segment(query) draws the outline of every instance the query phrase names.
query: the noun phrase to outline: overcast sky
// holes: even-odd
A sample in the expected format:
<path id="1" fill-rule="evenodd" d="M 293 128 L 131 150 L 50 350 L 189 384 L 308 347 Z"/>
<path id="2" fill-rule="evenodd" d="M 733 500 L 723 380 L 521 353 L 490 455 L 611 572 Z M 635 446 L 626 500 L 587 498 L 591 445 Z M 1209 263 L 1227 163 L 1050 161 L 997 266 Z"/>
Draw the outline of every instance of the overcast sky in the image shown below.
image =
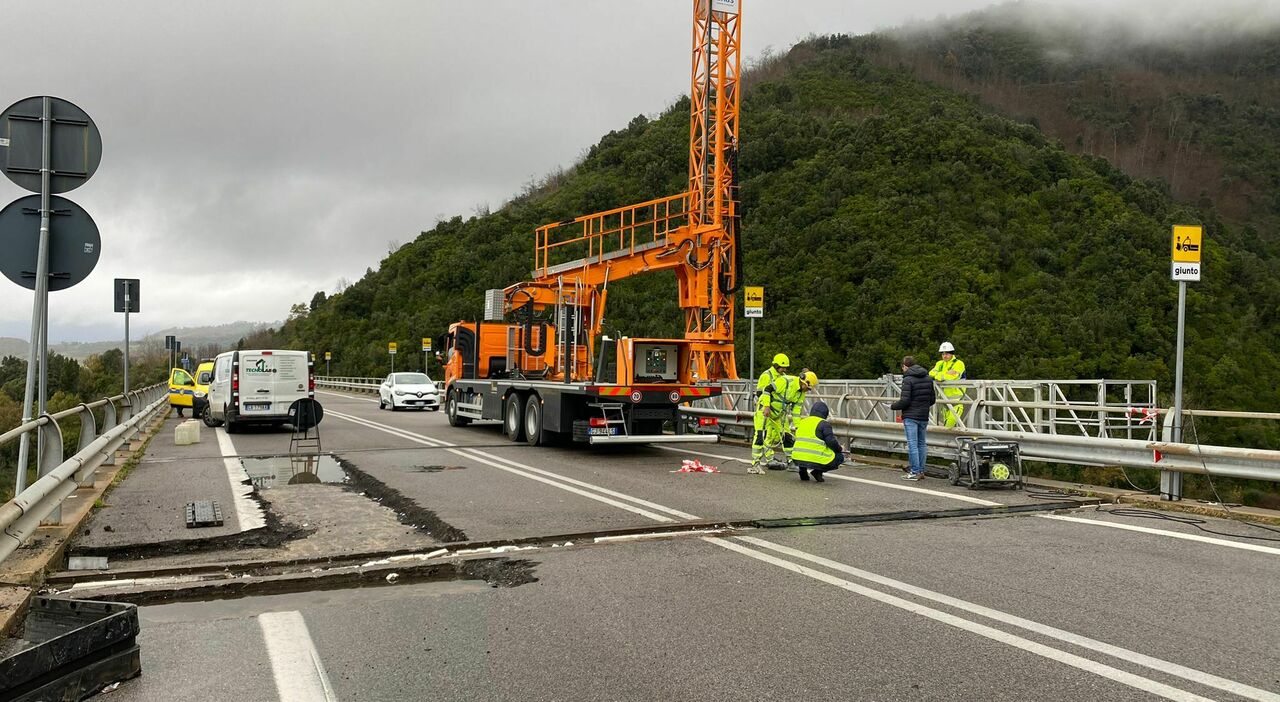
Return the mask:
<path id="1" fill-rule="evenodd" d="M 168 327 L 283 319 L 292 303 L 309 301 L 316 290 L 333 291 L 340 277 L 355 281 L 385 256 L 390 242 L 406 243 L 440 219 L 473 214 L 482 203 L 496 208 L 527 182 L 574 160 L 603 134 L 642 113 L 654 115 L 688 90 L 692 0 L 424 0 L 349 2 L 306 0 L 199 1 L 6 0 L 1 56 L 0 108 L 28 96 L 49 94 L 75 102 L 96 120 L 105 146 L 101 167 L 91 181 L 66 195 L 89 211 L 102 233 L 102 256 L 92 276 L 72 289 L 51 294 L 50 340 L 104 340 L 122 335 L 122 317 L 111 312 L 112 279 L 131 276 L 142 280 L 142 313 L 131 318 L 135 336 Z M 771 46 L 779 52 L 810 33 L 860 33 L 988 6 L 984 0 L 744 0 L 743 48 L 749 59 Z M 0 277 L 0 336 L 28 337 L 32 294 Z M 1168 22 L 1171 3 L 1192 13 L 1209 3 L 1146 1 L 1141 22 Z M 1118 4 L 1100 0 L 1057 0 L 1056 5 L 1094 9 Z M 27 193 L 0 179 L 0 206 Z"/>

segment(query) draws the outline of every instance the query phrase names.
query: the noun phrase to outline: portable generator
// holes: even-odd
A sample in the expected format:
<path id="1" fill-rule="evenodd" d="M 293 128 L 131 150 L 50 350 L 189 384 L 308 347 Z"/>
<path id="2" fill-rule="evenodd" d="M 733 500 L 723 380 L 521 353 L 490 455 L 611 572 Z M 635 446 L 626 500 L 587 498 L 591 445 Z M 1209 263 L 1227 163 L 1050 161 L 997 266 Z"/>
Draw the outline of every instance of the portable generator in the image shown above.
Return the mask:
<path id="1" fill-rule="evenodd" d="M 1023 487 L 1023 474 L 1018 443 L 985 437 L 962 437 L 958 439 L 958 460 L 949 465 L 949 478 L 952 485 L 963 485 L 970 488 L 1010 488 L 1017 489 Z"/>

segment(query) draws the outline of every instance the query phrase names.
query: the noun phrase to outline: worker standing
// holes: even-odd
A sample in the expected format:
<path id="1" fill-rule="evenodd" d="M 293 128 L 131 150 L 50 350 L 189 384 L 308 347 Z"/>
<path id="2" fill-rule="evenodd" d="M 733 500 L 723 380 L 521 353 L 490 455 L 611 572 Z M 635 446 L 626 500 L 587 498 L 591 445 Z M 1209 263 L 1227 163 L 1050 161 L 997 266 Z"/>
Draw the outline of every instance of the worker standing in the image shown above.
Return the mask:
<path id="1" fill-rule="evenodd" d="M 809 414 L 798 422 L 793 455 L 799 476 L 802 481 L 809 481 L 811 476 L 815 482 L 824 482 L 823 474 L 839 467 L 844 461 L 843 451 L 829 422 L 829 407 L 820 400 L 815 402 Z"/>
<path id="2" fill-rule="evenodd" d="M 798 413 L 803 400 L 799 379 L 787 374 L 789 369 L 789 358 L 781 352 L 773 357 L 772 365 L 762 373 L 757 383 L 757 402 L 753 420 L 752 462 L 748 473 L 763 473 L 766 466 L 771 469 L 781 470 L 789 468 L 793 442 L 792 426 L 793 414 Z M 770 460 L 766 465 L 766 458 L 774 459 L 780 445 L 783 449 L 786 463 Z"/>
<path id="3" fill-rule="evenodd" d="M 955 356 L 955 348 L 951 342 L 945 341 L 938 347 L 942 357 L 929 372 L 929 376 L 942 386 L 943 396 L 949 400 L 957 400 L 963 396 L 964 390 L 958 387 L 948 387 L 949 384 L 966 378 L 966 367 L 964 362 Z M 943 409 L 943 424 L 948 427 L 954 427 L 965 412 L 962 404 L 946 404 Z"/>

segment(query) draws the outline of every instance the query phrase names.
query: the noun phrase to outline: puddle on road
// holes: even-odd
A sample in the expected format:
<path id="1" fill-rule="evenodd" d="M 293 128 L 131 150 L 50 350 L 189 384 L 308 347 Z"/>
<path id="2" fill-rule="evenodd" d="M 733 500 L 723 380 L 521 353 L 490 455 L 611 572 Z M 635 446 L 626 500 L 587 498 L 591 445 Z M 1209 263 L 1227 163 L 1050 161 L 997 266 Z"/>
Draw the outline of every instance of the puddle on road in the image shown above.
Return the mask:
<path id="1" fill-rule="evenodd" d="M 417 466 L 413 466 L 412 470 L 415 472 L 421 472 L 432 473 L 445 471 L 462 470 L 466 468 L 463 466 L 425 465 L 419 465 Z"/>
<path id="2" fill-rule="evenodd" d="M 283 455 L 240 459 L 254 487 L 259 490 L 295 485 L 316 484 L 345 484 L 348 479 L 347 473 L 332 456 L 322 455 L 294 456 Z"/>

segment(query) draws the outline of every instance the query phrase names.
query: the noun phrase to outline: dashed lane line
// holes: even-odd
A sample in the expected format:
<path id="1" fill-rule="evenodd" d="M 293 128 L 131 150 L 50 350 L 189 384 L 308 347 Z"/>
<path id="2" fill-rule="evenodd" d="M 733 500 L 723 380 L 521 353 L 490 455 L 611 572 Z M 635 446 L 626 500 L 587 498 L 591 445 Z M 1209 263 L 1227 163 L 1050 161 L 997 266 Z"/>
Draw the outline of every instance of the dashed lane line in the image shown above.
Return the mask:
<path id="1" fill-rule="evenodd" d="M 855 576 L 873 583 L 1030 631 L 1043 636 L 1261 702 L 1280 702 L 1280 695 L 1208 673 L 1109 644 L 960 599 L 937 593 L 812 554 L 761 539 L 743 536 L 734 539 Z M 863 586 L 721 538 L 703 538 L 707 542 L 866 597 L 985 637 L 1168 699 L 1201 702 L 1208 698 L 976 622 Z M 558 488 L 637 513 L 645 511 L 600 495 L 594 495 L 574 485 L 617 496 L 636 503 L 648 505 L 692 519 L 699 518 L 657 504 L 543 470 L 534 468 L 540 475 L 495 463 L 499 461 L 515 465 L 523 465 L 480 451 L 450 451 L 476 461 L 481 457 L 494 460 L 490 465 Z M 338 412 L 339 417 L 375 429 L 437 447 L 448 446 L 446 442 Z M 673 521 L 664 515 L 648 514 L 648 518 L 660 522 Z"/>

